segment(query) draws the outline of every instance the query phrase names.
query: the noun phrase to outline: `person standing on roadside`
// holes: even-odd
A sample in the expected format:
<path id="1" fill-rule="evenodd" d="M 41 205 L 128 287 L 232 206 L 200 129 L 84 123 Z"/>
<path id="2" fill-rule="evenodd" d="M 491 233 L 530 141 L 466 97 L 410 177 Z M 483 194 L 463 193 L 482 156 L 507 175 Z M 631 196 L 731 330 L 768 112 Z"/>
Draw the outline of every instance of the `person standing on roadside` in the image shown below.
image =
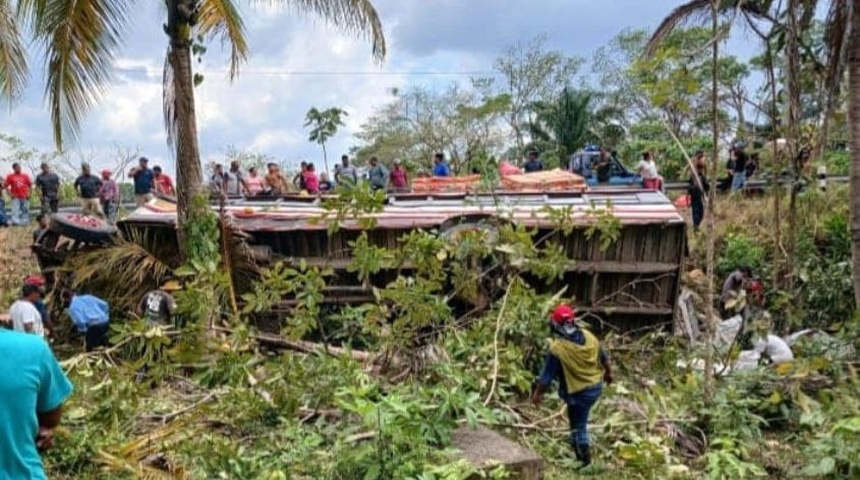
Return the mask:
<path id="1" fill-rule="evenodd" d="M 0 447 L 0 476 L 5 479 L 43 480 L 47 478 L 39 454 L 53 445 L 54 430 L 60 423 L 62 415 L 62 406 L 74 389 L 60 366 L 47 343 L 36 336 L 0 329 L 0 351 L 3 355 L 3 360 L 0 364 Z"/>
<path id="2" fill-rule="evenodd" d="M 81 175 L 74 181 L 74 187 L 80 197 L 82 212 L 87 215 L 94 215 L 100 217 L 104 216 L 101 206 L 99 195 L 102 185 L 101 180 L 96 176 L 91 174 L 89 165 L 83 163 Z"/>
<path id="3" fill-rule="evenodd" d="M 732 176 L 731 191 L 734 192 L 742 190 L 746 184 L 748 157 L 741 143 L 735 147 L 735 159 L 732 168 Z"/>
<path id="4" fill-rule="evenodd" d="M 706 175 L 706 163 L 703 150 L 698 150 L 695 155 L 693 161 L 695 172 L 690 175 L 688 190 L 690 197 L 690 202 L 694 231 L 698 231 L 701 223 L 704 218 L 704 195 L 708 192 L 710 187 Z"/>
<path id="5" fill-rule="evenodd" d="M 275 163 L 269 163 L 267 166 L 268 172 L 265 178 L 265 182 L 272 196 L 278 196 L 285 195 L 290 192 L 290 189 L 287 180 L 281 172 L 280 167 Z"/>
<path id="6" fill-rule="evenodd" d="M 108 168 L 101 171 L 102 185 L 99 194 L 102 209 L 109 223 L 115 224 L 119 201 L 119 190 L 117 184 L 112 178 L 112 172 Z"/>
<path id="7" fill-rule="evenodd" d="M 566 404 L 571 430 L 569 441 L 582 468 L 591 464 L 590 446 L 587 425 L 590 411 L 601 395 L 604 383 L 609 386 L 613 381 L 612 369 L 608 358 L 597 339 L 592 333 L 575 324 L 575 311 L 570 305 L 559 305 L 553 310 L 550 320 L 551 330 L 554 336 L 549 342 L 549 350 L 542 375 L 536 380 L 532 396 L 533 403 L 539 405 L 545 392 L 556 379 L 559 383 L 559 395 Z"/>
<path id="8" fill-rule="evenodd" d="M 142 207 L 153 198 L 152 193 L 154 174 L 152 170 L 148 167 L 149 160 L 144 157 L 140 157 L 138 165 L 130 170 L 129 175 L 133 180 L 134 186 L 134 192 L 137 206 Z"/>
<path id="9" fill-rule="evenodd" d="M 153 167 L 153 185 L 155 193 L 168 196 L 175 196 L 175 191 L 173 181 L 170 176 L 162 172 L 162 168 L 157 165 Z"/>
<path id="10" fill-rule="evenodd" d="M 390 173 L 390 183 L 393 191 L 402 193 L 403 192 L 407 192 L 409 188 L 408 176 L 407 172 L 399 159 L 394 159 L 393 168 Z"/>
<path id="11" fill-rule="evenodd" d="M 356 170 L 350 163 L 349 155 L 342 155 L 341 160 L 341 168 L 335 174 L 335 179 L 338 184 L 351 188 L 356 186 L 358 182 L 358 175 Z"/>
<path id="12" fill-rule="evenodd" d="M 256 196 L 260 194 L 265 188 L 265 182 L 263 178 L 257 173 L 257 168 L 252 166 L 248 170 L 248 177 L 246 181 L 249 196 Z"/>
<path id="13" fill-rule="evenodd" d="M 30 178 L 27 174 L 22 172 L 20 163 L 13 163 L 13 172 L 5 177 L 5 185 L 11 197 L 12 205 L 10 223 L 12 225 L 24 226 L 29 224 L 29 199 L 32 182 Z"/>
<path id="14" fill-rule="evenodd" d="M 376 156 L 372 156 L 369 161 L 370 167 L 368 173 L 368 177 L 371 189 L 375 191 L 380 190 L 385 191 L 388 185 L 389 177 L 389 170 L 380 162 Z"/>
<path id="15" fill-rule="evenodd" d="M 248 193 L 248 188 L 241 170 L 240 162 L 236 161 L 232 161 L 230 165 L 230 169 L 224 173 L 225 192 L 228 197 L 238 197 Z"/>
<path id="16" fill-rule="evenodd" d="M 46 163 L 41 163 L 41 173 L 36 176 L 35 184 L 40 191 L 41 207 L 41 213 L 57 213 L 58 209 L 60 182 L 59 175 L 51 171 L 50 166 Z"/>

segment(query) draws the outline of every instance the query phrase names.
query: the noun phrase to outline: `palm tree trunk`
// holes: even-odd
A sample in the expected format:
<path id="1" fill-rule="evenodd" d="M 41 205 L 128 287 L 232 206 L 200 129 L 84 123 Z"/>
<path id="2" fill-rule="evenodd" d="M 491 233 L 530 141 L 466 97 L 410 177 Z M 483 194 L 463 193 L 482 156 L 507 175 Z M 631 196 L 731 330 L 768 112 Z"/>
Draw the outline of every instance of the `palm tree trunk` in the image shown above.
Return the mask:
<path id="1" fill-rule="evenodd" d="M 183 255 L 187 252 L 186 237 L 183 227 L 185 225 L 193 204 L 192 200 L 201 192 L 202 176 L 196 119 L 191 51 L 190 26 L 181 20 L 177 9 L 182 0 L 168 0 L 168 21 L 171 45 L 168 51 L 168 62 L 173 74 L 172 88 L 173 92 L 173 108 L 176 152 L 177 210 L 178 232 L 180 251 Z"/>
<path id="2" fill-rule="evenodd" d="M 860 307 L 860 8 L 854 7 L 852 11 L 850 21 L 850 37 L 848 43 L 848 63 L 847 67 L 849 78 L 849 127 L 851 142 L 851 217 L 853 268 L 853 280 L 856 304 Z"/>

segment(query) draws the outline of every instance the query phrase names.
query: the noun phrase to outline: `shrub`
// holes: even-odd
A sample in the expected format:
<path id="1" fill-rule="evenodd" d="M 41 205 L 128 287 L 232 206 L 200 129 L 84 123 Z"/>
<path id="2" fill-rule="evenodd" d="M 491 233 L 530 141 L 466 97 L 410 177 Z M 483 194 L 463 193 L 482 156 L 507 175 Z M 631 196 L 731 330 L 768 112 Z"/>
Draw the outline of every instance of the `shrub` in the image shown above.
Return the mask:
<path id="1" fill-rule="evenodd" d="M 718 275 L 723 276 L 730 274 L 732 271 L 742 266 L 747 266 L 756 271 L 760 269 L 765 264 L 766 256 L 765 249 L 760 242 L 742 233 L 728 233 L 725 239 L 725 247 L 722 254 L 717 260 L 716 269 Z"/>

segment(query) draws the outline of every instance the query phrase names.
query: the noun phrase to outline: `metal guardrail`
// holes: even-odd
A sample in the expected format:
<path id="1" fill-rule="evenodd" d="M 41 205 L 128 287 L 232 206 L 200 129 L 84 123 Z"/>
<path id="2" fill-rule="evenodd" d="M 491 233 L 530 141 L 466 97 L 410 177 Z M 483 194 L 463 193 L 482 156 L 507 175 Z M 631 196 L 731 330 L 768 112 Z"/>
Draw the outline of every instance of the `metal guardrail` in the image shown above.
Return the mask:
<path id="1" fill-rule="evenodd" d="M 750 190 L 762 190 L 771 186 L 772 182 L 765 179 L 749 179 L 745 184 L 745 189 Z M 672 181 L 670 182 L 665 182 L 665 190 L 670 191 L 686 190 L 690 184 L 686 181 Z M 840 183 L 849 183 L 850 177 L 848 176 L 834 176 L 825 178 L 827 182 Z M 791 183 L 791 179 L 785 178 L 779 178 L 778 183 L 782 185 L 787 185 Z M 813 179 L 810 183 L 814 182 L 818 179 Z"/>

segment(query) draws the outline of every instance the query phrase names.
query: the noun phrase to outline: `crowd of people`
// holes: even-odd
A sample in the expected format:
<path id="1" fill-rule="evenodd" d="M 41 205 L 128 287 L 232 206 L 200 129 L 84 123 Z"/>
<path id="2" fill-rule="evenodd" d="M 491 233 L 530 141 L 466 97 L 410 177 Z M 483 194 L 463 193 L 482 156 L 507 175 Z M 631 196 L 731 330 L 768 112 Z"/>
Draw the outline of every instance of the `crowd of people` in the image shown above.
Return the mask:
<path id="1" fill-rule="evenodd" d="M 227 171 L 221 164 L 215 164 L 208 181 L 211 196 L 232 198 L 245 197 L 274 197 L 290 194 L 323 194 L 333 191 L 338 185 L 352 187 L 366 181 L 373 190 L 380 190 L 394 193 L 410 191 L 410 176 L 401 161 L 397 159 L 393 160 L 390 168 L 374 156 L 369 157 L 367 170 L 361 174 L 351 163 L 349 155 L 342 155 L 340 163 L 335 165 L 333 175 L 329 176 L 327 172 L 318 172 L 315 163 L 301 161 L 299 172 L 289 180 L 277 163 L 266 164 L 266 174 L 261 176 L 254 165 L 243 172 L 239 162 L 233 161 Z M 451 170 L 441 153 L 437 153 L 434 159 L 433 175 L 440 177 L 452 176 Z"/>
<path id="2" fill-rule="evenodd" d="M 59 425 L 62 415 L 62 406 L 72 393 L 73 386 L 59 365 L 52 351 L 50 340 L 62 326 L 52 320 L 45 301 L 45 280 L 39 276 L 33 275 L 25 278 L 21 285 L 20 296 L 11 306 L 6 316 L 0 316 L 0 350 L 4 356 L 4 361 L 0 363 L 0 443 L 0 478 L 44 478 L 40 453 L 52 445 L 55 428 Z M 83 338 L 84 347 L 87 352 L 110 346 L 109 334 L 111 313 L 109 303 L 97 296 L 66 289 L 61 293 L 62 307 L 68 315 L 71 328 Z M 160 288 L 146 293 L 139 302 L 135 314 L 149 324 L 183 326 L 176 315 L 176 303 L 172 294 L 181 287 L 177 281 L 167 278 Z"/>
<path id="3" fill-rule="evenodd" d="M 39 200 L 40 212 L 37 220 L 58 212 L 62 181 L 46 162 L 40 165 L 40 173 L 33 179 L 23 171 L 20 163 L 14 163 L 10 174 L 0 180 L 0 226 L 25 226 L 30 224 L 30 203 L 34 189 Z M 109 169 L 103 169 L 98 176 L 92 172 L 90 165 L 85 163 L 72 184 L 75 194 L 79 200 L 82 211 L 89 215 L 103 218 L 113 223 L 117 215 L 120 199 L 119 185 L 114 179 L 114 173 Z M 157 165 L 150 169 L 147 158 L 141 157 L 136 166 L 129 171 L 129 176 L 133 179 L 135 196 L 138 205 L 142 205 L 152 198 L 153 192 L 165 195 L 174 195 L 175 191 L 172 179 Z M 11 209 L 8 219 L 5 208 L 5 193 L 11 198 Z"/>

